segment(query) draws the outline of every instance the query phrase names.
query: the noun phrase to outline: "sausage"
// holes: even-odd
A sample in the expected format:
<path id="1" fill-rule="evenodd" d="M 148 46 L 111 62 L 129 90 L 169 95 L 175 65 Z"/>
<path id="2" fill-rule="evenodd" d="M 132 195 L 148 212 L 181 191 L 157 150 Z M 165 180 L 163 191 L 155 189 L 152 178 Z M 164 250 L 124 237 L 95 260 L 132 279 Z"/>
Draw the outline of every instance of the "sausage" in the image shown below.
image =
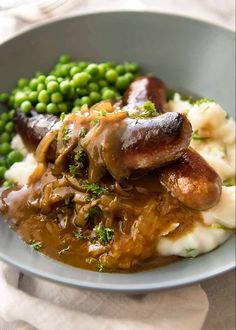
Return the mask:
<path id="1" fill-rule="evenodd" d="M 171 112 L 152 118 L 139 120 L 137 124 L 135 121 L 130 122 L 126 127 L 121 136 L 121 158 L 123 163 L 131 170 L 150 170 L 164 165 L 179 158 L 189 146 L 192 134 L 192 127 L 186 116 L 178 113 Z"/>
<path id="2" fill-rule="evenodd" d="M 42 139 L 55 124 L 58 120 L 57 116 L 46 114 L 39 114 L 33 110 L 30 117 L 27 116 L 18 108 L 14 116 L 14 120 L 15 128 L 16 132 L 20 135 L 25 145 L 30 152 L 34 152 Z M 56 152 L 56 144 L 55 142 L 50 145 L 47 156 L 48 161 L 52 161 L 55 160 Z"/>
<path id="3" fill-rule="evenodd" d="M 171 164 L 164 167 L 156 172 L 161 174 L 161 183 L 173 196 L 187 206 L 194 209 L 203 210 L 207 209 L 217 204 L 220 198 L 222 182 L 219 176 L 209 164 L 195 151 L 188 149 L 180 158 Z M 127 104 L 128 111 L 132 111 L 132 108 L 136 107 L 136 103 L 140 106 L 148 100 L 154 102 L 157 107 L 159 106 L 158 110 L 164 112 L 165 94 L 166 90 L 163 83 L 152 79 L 150 83 L 150 77 L 146 77 L 146 81 L 144 76 L 139 79 L 133 82 L 127 90 L 124 96 L 124 104 Z"/>
<path id="4" fill-rule="evenodd" d="M 163 113 L 163 108 L 166 101 L 166 93 L 167 89 L 164 83 L 159 79 L 155 77 L 151 76 L 142 76 L 133 81 L 127 89 L 124 94 L 123 99 L 123 105 L 127 107 L 127 112 L 132 113 L 134 109 L 138 107 L 143 105 L 148 100 L 154 103 L 155 107 L 158 112 Z"/>
<path id="5" fill-rule="evenodd" d="M 161 171 L 160 177 L 161 183 L 172 195 L 185 205 L 196 210 L 205 210 L 210 208 L 217 204 L 221 195 L 221 187 L 222 183 L 220 177 L 210 165 L 206 162 L 204 158 L 195 151 L 189 148 L 178 160 L 171 164 L 164 167 Z"/>

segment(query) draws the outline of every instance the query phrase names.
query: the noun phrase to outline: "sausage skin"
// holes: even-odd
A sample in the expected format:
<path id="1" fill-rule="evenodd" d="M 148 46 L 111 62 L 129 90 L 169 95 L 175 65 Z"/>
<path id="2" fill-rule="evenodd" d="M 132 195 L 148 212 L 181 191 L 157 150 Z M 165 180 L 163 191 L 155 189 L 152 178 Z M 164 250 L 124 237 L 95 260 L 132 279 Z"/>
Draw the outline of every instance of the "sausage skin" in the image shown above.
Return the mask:
<path id="1" fill-rule="evenodd" d="M 217 204 L 221 195 L 221 187 L 222 183 L 220 177 L 215 171 L 205 160 L 205 159 L 192 149 L 188 149 L 179 159 L 163 168 L 162 168 L 160 177 L 162 185 L 170 192 L 172 196 L 176 198 L 186 206 L 198 210 L 205 210 L 210 208 Z"/>
<path id="2" fill-rule="evenodd" d="M 166 102 L 166 92 L 167 90 L 165 84 L 159 79 L 155 77 L 151 76 L 142 76 L 133 81 L 127 89 L 123 97 L 123 105 L 127 107 L 129 113 L 132 113 L 136 107 L 142 106 L 148 100 L 154 103 L 155 107 L 158 112 L 163 113 L 163 107 Z"/>

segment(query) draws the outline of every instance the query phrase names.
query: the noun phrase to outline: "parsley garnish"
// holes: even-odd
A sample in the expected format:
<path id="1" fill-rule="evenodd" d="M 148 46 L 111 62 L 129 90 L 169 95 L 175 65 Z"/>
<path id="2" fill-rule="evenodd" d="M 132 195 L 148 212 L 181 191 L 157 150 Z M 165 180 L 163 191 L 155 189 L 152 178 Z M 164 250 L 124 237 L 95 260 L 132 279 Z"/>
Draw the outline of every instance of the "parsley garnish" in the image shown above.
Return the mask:
<path id="1" fill-rule="evenodd" d="M 91 207 L 90 209 L 89 207 L 88 213 L 86 217 L 86 220 L 89 221 L 93 219 L 95 217 L 100 217 L 102 214 L 102 210 L 98 207 Z"/>
<path id="2" fill-rule="evenodd" d="M 97 267 L 99 272 L 103 272 L 104 270 L 104 266 L 101 260 L 99 260 L 98 263 Z"/>
<path id="3" fill-rule="evenodd" d="M 95 230 L 98 237 L 99 242 L 103 245 L 105 245 L 109 243 L 112 239 L 114 234 L 114 230 L 110 228 L 103 226 L 101 223 L 95 227 Z"/>
<path id="4" fill-rule="evenodd" d="M 69 165 L 69 170 L 72 176 L 75 177 L 77 173 L 77 166 L 75 165 Z"/>
<path id="5" fill-rule="evenodd" d="M 92 125 L 96 125 L 98 122 L 99 124 L 100 118 L 99 116 L 98 116 L 94 118 L 91 122 Z"/>
<path id="6" fill-rule="evenodd" d="M 38 250 L 43 247 L 43 245 L 41 241 L 30 240 L 28 244 L 33 248 L 36 250 Z"/>
<path id="7" fill-rule="evenodd" d="M 64 142 L 65 140 L 65 142 L 69 141 L 70 137 L 70 129 L 67 127 L 63 127 L 62 130 L 62 138 Z"/>
<path id="8" fill-rule="evenodd" d="M 208 137 L 204 137 L 199 135 L 199 131 L 197 130 L 193 132 L 192 139 L 195 140 L 206 140 L 210 138 Z"/>
<path id="9" fill-rule="evenodd" d="M 83 138 L 83 136 L 84 138 L 87 133 L 87 130 L 83 127 L 82 126 L 79 133 L 79 137 Z"/>
<path id="10" fill-rule="evenodd" d="M 82 162 L 84 155 L 84 153 L 80 148 L 76 153 L 74 157 L 74 160 L 78 162 Z"/>
<path id="11" fill-rule="evenodd" d="M 223 185 L 228 187 L 233 186 L 235 186 L 236 185 L 236 181 L 235 178 L 229 178 L 231 179 L 227 179 L 223 181 Z"/>
<path id="12" fill-rule="evenodd" d="M 67 246 L 67 247 L 59 251 L 58 252 L 59 256 L 60 255 L 70 250 L 70 246 Z"/>
<path id="13" fill-rule="evenodd" d="M 96 197 L 98 197 L 108 192 L 108 189 L 106 187 L 102 187 L 102 186 L 96 183 L 94 183 L 90 184 L 89 182 L 85 180 L 82 185 L 82 188 L 86 190 L 86 192 L 93 194 Z"/>
<path id="14" fill-rule="evenodd" d="M 131 118 L 139 119 L 146 118 L 154 117 L 159 115 L 159 114 L 155 107 L 154 103 L 150 101 L 146 101 L 141 107 L 137 107 L 137 108 L 139 111 L 139 113 L 135 113 L 130 115 Z"/>
<path id="15" fill-rule="evenodd" d="M 78 239 L 83 240 L 85 238 L 83 233 L 81 229 L 79 232 L 79 230 L 75 232 L 73 232 L 73 235 Z"/>
<path id="16" fill-rule="evenodd" d="M 65 113 L 63 111 L 60 116 L 60 120 L 63 121 L 65 117 Z"/>
<path id="17" fill-rule="evenodd" d="M 64 200 L 64 203 L 67 207 L 71 202 L 71 197 L 70 196 L 66 196 Z"/>
<path id="18" fill-rule="evenodd" d="M 185 249 L 185 250 L 188 257 L 193 257 L 193 254 L 196 249 L 192 248 L 189 248 Z"/>
<path id="19" fill-rule="evenodd" d="M 205 103 L 216 102 L 213 100 L 211 100 L 207 98 L 203 98 L 196 100 L 193 104 L 197 105 L 201 105 Z"/>
<path id="20" fill-rule="evenodd" d="M 85 261 L 87 264 L 91 264 L 94 260 L 93 258 L 86 258 Z"/>

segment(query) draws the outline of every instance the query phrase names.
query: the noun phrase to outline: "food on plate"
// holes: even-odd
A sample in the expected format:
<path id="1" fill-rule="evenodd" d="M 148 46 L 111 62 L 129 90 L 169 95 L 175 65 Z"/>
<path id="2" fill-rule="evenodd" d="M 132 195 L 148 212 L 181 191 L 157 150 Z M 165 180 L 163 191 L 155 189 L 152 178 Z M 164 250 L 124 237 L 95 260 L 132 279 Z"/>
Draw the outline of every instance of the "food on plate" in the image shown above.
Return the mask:
<path id="1" fill-rule="evenodd" d="M 192 100 L 182 97 L 177 93 L 167 97 L 168 90 L 164 83 L 156 77 L 140 75 L 136 63 L 116 64 L 112 62 L 101 64 L 82 62 L 73 62 L 66 56 L 62 56 L 59 62 L 48 76 L 40 74 L 29 80 L 20 78 L 17 89 L 9 95 L 1 94 L 0 100 L 9 102 L 14 109 L 1 115 L 0 119 L 1 139 L 0 149 L 1 159 L 0 174 L 2 181 L 0 201 L 0 210 L 9 224 L 27 244 L 36 250 L 55 259 L 74 266 L 92 270 L 116 272 L 131 272 L 164 265 L 182 258 L 191 258 L 215 249 L 231 236 L 235 227 L 235 169 L 234 165 L 235 135 L 235 123 L 218 104 L 207 99 Z"/>

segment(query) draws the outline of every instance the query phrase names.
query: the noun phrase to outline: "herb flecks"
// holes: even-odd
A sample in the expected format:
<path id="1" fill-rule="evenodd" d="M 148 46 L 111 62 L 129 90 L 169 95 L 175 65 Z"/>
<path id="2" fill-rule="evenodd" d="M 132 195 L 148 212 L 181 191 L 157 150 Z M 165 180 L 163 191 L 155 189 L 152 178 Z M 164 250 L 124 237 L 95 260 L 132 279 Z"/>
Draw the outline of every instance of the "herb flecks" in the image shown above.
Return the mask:
<path id="1" fill-rule="evenodd" d="M 227 187 L 234 186 L 236 185 L 236 179 L 234 178 L 230 178 L 228 179 L 227 179 L 223 181 L 223 185 Z"/>
<path id="2" fill-rule="evenodd" d="M 114 230 L 110 228 L 103 226 L 101 223 L 95 227 L 96 234 L 100 243 L 103 245 L 105 245 L 109 243 L 113 238 L 114 232 Z"/>
<path id="3" fill-rule="evenodd" d="M 61 249 L 63 250 L 58 251 L 59 256 L 60 255 L 63 254 L 68 251 L 70 251 L 70 246 L 66 246 L 68 247 Z"/>
<path id="4" fill-rule="evenodd" d="M 68 142 L 70 138 L 70 132 L 71 132 L 69 128 L 67 126 L 63 126 L 62 131 L 62 137 L 63 141 Z"/>
<path id="5" fill-rule="evenodd" d="M 86 215 L 86 220 L 89 221 L 93 220 L 96 217 L 100 217 L 102 214 L 102 210 L 98 207 L 93 207 L 89 208 L 87 216 Z"/>
<path id="6" fill-rule="evenodd" d="M 202 136 L 200 135 L 198 130 L 196 130 L 193 132 L 192 139 L 198 141 L 202 140 L 206 140 L 210 139 L 210 137 L 204 136 Z"/>
<path id="7" fill-rule="evenodd" d="M 84 232 L 83 234 L 82 230 L 77 230 L 79 231 L 74 231 L 73 233 L 74 237 L 80 240 L 81 240 L 85 239 Z"/>
<path id="8" fill-rule="evenodd" d="M 86 136 L 87 132 L 88 131 L 84 128 L 86 127 L 81 127 L 79 132 L 79 136 L 80 138 L 84 138 Z"/>
<path id="9" fill-rule="evenodd" d="M 195 256 L 195 251 L 197 250 L 193 248 L 188 248 L 185 250 L 188 258 L 189 256 L 191 258 Z"/>
<path id="10" fill-rule="evenodd" d="M 138 119 L 142 119 L 154 117 L 160 115 L 160 114 L 156 109 L 154 103 L 150 101 L 146 101 L 141 107 L 137 107 L 138 113 L 134 113 L 130 115 L 131 118 Z"/>
<path id="11" fill-rule="evenodd" d="M 70 173 L 74 178 L 77 174 L 77 169 L 78 169 L 76 165 L 69 165 L 69 169 Z"/>
<path id="12" fill-rule="evenodd" d="M 71 201 L 71 196 L 66 196 L 64 199 L 64 203 L 66 206 L 70 205 Z"/>
<path id="13" fill-rule="evenodd" d="M 38 250 L 42 248 L 43 246 L 42 242 L 40 241 L 31 240 L 31 241 L 28 242 L 28 243 L 33 249 Z"/>
<path id="14" fill-rule="evenodd" d="M 199 105 L 197 106 L 207 103 L 216 102 L 212 99 L 204 98 L 202 98 L 197 100 L 192 104 L 197 105 Z"/>
<path id="15" fill-rule="evenodd" d="M 90 184 L 86 179 L 82 184 L 82 188 L 88 193 L 90 193 L 95 197 L 99 197 L 104 194 L 108 192 L 108 188 L 102 186 L 96 183 L 94 183 Z"/>
<path id="16" fill-rule="evenodd" d="M 94 261 L 96 260 L 92 258 L 86 258 L 85 261 L 87 264 L 90 264 Z"/>

